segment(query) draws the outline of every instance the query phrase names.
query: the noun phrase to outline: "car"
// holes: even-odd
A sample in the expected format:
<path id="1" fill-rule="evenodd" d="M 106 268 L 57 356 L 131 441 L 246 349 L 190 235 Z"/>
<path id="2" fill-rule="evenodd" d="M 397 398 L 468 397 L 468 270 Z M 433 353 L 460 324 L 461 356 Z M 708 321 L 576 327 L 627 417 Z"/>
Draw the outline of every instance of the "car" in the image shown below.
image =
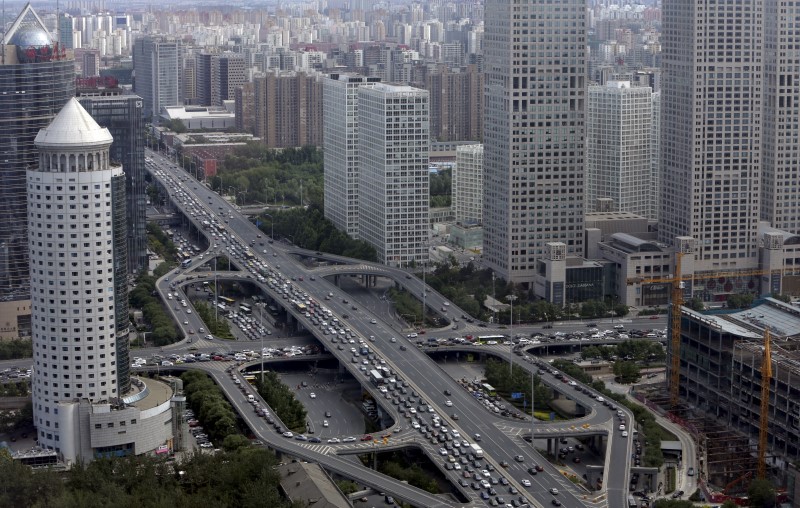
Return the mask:
<path id="1" fill-rule="evenodd" d="M 509 463 L 506 461 L 504 460 L 500 462 L 501 467 L 507 468 L 509 467 Z"/>
<path id="2" fill-rule="evenodd" d="M 537 465 L 534 466 L 536 470 L 536 471 L 541 472 L 543 471 L 543 467 L 542 466 L 537 464 Z"/>
<path id="3" fill-rule="evenodd" d="M 315 399 L 316 398 L 316 394 L 313 392 L 312 391 L 309 395 L 311 399 Z"/>
<path id="4" fill-rule="evenodd" d="M 448 400 L 447 401 L 446 399 L 445 404 L 448 407 L 452 407 L 453 405 L 452 401 Z"/>
<path id="5" fill-rule="evenodd" d="M 320 443 L 321 441 L 322 440 L 318 437 L 311 437 L 313 438 L 309 438 L 308 441 L 310 443 Z"/>
<path id="6" fill-rule="evenodd" d="M 694 468 L 692 467 L 691 466 L 688 470 L 687 475 L 690 476 L 694 476 L 695 472 Z"/>
<path id="7" fill-rule="evenodd" d="M 628 437 L 628 433 L 627 431 L 623 431 L 622 433 L 622 437 L 628 438 L 626 437 Z"/>
<path id="8" fill-rule="evenodd" d="M 371 319 L 371 324 L 377 324 L 377 321 L 375 319 Z"/>
<path id="9" fill-rule="evenodd" d="M 554 506 L 560 506 L 562 505 L 560 501 L 557 499 L 552 499 L 551 504 Z"/>
<path id="10" fill-rule="evenodd" d="M 520 455 L 518 455 L 514 457 L 514 460 L 521 463 L 522 462 L 524 462 L 524 456 Z"/>
<path id="11" fill-rule="evenodd" d="M 528 473 L 532 475 L 536 475 L 538 471 L 537 470 L 535 467 L 529 467 L 527 471 L 528 471 Z"/>
<path id="12" fill-rule="evenodd" d="M 620 424 L 619 426 L 619 430 L 621 431 L 625 431 L 626 430 L 626 426 L 624 424 Z"/>
<path id="13" fill-rule="evenodd" d="M 366 434 L 361 437 L 361 441 L 369 441 L 373 440 L 373 436 L 370 434 Z"/>
<path id="14" fill-rule="evenodd" d="M 284 436 L 282 437 L 290 438 L 294 437 L 294 435 L 291 431 L 287 431 L 282 434 Z"/>
<path id="15" fill-rule="evenodd" d="M 674 499 L 677 499 L 683 496 L 684 495 L 684 491 L 680 490 L 673 493 L 671 497 Z"/>
<path id="16" fill-rule="evenodd" d="M 323 420 L 322 426 L 325 428 L 329 427 L 329 423 L 328 420 Z"/>
<path id="17" fill-rule="evenodd" d="M 400 348 L 401 351 L 407 351 L 407 347 L 405 345 L 401 345 Z"/>
<path id="18" fill-rule="evenodd" d="M 341 442 L 340 439 L 333 437 L 335 438 L 328 439 L 327 443 L 332 444 L 337 444 Z"/>
<path id="19" fill-rule="evenodd" d="M 325 413 L 325 417 L 327 418 L 331 418 L 331 413 L 330 411 L 326 411 Z"/>
<path id="20" fill-rule="evenodd" d="M 549 492 L 554 495 L 558 495 L 559 492 L 557 488 L 552 488 L 548 490 L 550 491 Z"/>
<path id="21" fill-rule="evenodd" d="M 356 438 L 352 436 L 350 436 L 343 439 L 342 440 L 343 443 L 348 443 L 357 441 L 356 440 Z"/>

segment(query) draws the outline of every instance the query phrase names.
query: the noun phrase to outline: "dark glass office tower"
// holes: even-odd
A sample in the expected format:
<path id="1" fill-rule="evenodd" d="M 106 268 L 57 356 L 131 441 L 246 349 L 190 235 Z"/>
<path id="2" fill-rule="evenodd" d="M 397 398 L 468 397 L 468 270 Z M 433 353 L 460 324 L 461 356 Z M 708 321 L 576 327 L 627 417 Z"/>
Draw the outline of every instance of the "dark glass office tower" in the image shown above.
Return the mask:
<path id="1" fill-rule="evenodd" d="M 128 273 L 137 273 L 146 268 L 148 263 L 146 233 L 146 194 L 144 149 L 143 100 L 135 95 L 113 95 L 111 96 L 84 96 L 77 99 L 100 126 L 108 128 L 114 140 L 110 149 L 110 159 L 121 163 L 124 169 L 126 182 L 127 236 L 127 265 L 126 269 Z"/>
<path id="2" fill-rule="evenodd" d="M 73 54 L 59 46 L 28 3 L 5 35 L 0 53 L 0 183 L 0 289 L 0 323 L 4 324 L 0 333 L 0 338 L 30 335 L 30 311 L 28 302 L 30 298 L 26 184 L 26 168 L 37 163 L 37 153 L 33 141 L 39 130 L 47 126 L 75 92 L 75 75 Z"/>

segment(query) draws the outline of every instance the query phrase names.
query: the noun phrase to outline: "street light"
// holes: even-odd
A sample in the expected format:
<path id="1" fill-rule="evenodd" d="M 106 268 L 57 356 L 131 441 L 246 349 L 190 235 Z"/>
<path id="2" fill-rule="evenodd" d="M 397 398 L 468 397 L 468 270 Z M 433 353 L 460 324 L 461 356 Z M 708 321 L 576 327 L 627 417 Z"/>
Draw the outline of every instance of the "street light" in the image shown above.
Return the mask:
<path id="1" fill-rule="evenodd" d="M 261 214 L 270 218 L 271 226 L 271 230 L 270 239 L 274 241 L 274 220 L 272 215 L 267 213 L 263 213 Z"/>
<path id="2" fill-rule="evenodd" d="M 510 303 L 511 307 L 510 308 L 511 311 L 510 318 L 509 332 L 512 343 L 514 338 L 513 333 L 513 302 L 517 299 L 516 295 L 511 294 L 506 296 L 506 298 Z M 510 364 L 510 374 L 513 374 L 513 361 L 510 357 L 509 366 Z"/>

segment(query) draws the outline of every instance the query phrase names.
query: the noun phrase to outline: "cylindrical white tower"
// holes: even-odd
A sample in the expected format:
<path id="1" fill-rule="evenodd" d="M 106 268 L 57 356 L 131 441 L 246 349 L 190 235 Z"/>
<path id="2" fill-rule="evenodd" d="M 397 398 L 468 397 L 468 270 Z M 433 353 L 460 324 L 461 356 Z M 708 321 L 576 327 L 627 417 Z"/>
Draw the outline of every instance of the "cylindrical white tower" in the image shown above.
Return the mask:
<path id="1" fill-rule="evenodd" d="M 49 126 L 38 133 L 34 142 L 39 151 L 39 168 L 28 168 L 27 178 L 33 349 L 34 364 L 32 378 L 34 421 L 38 431 L 40 444 L 70 456 L 81 446 L 76 415 L 60 402 L 112 400 L 120 396 L 120 383 L 128 383 L 118 373 L 115 267 L 115 207 L 119 207 L 114 192 L 116 178 L 123 175 L 123 168 L 109 160 L 109 148 L 113 140 L 108 130 L 99 126 L 74 97 L 64 107 Z M 123 371 L 127 377 L 127 364 Z"/>

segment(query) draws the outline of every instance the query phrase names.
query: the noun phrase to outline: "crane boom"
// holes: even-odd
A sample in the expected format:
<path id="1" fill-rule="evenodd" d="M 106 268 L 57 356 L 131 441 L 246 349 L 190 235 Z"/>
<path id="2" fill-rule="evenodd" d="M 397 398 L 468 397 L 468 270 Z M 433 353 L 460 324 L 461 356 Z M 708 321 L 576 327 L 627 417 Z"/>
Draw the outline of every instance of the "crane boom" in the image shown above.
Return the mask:
<path id="1" fill-rule="evenodd" d="M 764 346 L 761 370 L 761 390 L 760 413 L 758 460 L 757 476 L 761 479 L 766 478 L 766 455 L 768 440 L 768 420 L 770 385 L 772 374 L 770 334 L 769 327 L 764 330 Z"/>

